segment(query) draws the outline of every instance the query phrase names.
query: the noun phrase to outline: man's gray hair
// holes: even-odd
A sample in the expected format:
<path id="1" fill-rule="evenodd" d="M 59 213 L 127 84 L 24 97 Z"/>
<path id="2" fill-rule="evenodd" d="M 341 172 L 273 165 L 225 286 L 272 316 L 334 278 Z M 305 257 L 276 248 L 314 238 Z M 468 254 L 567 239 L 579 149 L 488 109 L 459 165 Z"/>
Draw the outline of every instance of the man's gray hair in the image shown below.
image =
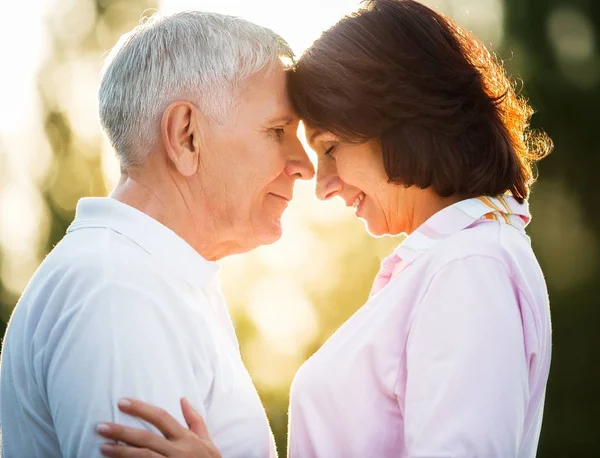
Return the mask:
<path id="1" fill-rule="evenodd" d="M 122 37 L 106 59 L 99 91 L 99 107 L 101 123 L 120 160 L 122 169 L 142 164 L 159 136 L 160 120 L 165 109 L 176 100 L 186 100 L 196 105 L 212 122 L 223 122 L 231 114 L 235 104 L 236 92 L 247 78 L 271 66 L 293 59 L 293 53 L 286 42 L 271 30 L 235 17 L 213 13 L 188 11 L 166 16 L 157 14 Z"/>

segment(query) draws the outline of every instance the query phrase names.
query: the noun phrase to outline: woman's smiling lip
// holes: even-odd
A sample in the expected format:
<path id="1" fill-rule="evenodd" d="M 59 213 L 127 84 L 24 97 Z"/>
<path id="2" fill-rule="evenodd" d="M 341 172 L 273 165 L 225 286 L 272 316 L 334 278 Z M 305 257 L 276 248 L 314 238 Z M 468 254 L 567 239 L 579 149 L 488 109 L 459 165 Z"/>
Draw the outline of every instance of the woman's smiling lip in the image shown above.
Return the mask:
<path id="1" fill-rule="evenodd" d="M 361 203 L 365 196 L 364 192 L 361 191 L 355 196 L 350 200 L 343 199 L 345 200 L 346 206 L 351 207 L 357 207 Z"/>

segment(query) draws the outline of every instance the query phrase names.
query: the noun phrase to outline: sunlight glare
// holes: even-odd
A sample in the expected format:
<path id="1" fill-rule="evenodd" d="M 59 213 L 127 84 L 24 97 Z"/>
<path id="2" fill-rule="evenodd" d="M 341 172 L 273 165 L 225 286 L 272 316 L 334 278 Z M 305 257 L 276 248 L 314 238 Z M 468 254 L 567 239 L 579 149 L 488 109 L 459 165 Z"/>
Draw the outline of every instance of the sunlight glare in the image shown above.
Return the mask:
<path id="1" fill-rule="evenodd" d="M 319 330 L 318 319 L 313 305 L 305 296 L 304 292 L 297 283 L 281 275 L 273 274 L 265 278 L 254 286 L 248 297 L 247 308 L 250 317 L 261 333 L 262 337 L 270 344 L 274 352 L 280 352 L 292 355 L 300 353 L 304 350 L 304 346 L 310 342 L 317 334 Z"/>
<path id="2" fill-rule="evenodd" d="M 280 0 L 258 0 L 252 1 L 218 0 L 161 0 L 160 9 L 164 14 L 187 9 L 192 9 L 222 13 L 241 17 L 260 25 L 270 28 L 284 37 L 296 54 L 300 54 L 318 38 L 323 31 L 338 21 L 341 17 L 354 11 L 359 7 L 361 1 L 353 0 L 329 0 L 325 2 L 318 0 L 306 0 L 302 2 L 286 2 L 285 7 Z"/>
<path id="3" fill-rule="evenodd" d="M 30 257 L 37 252 L 39 238 L 46 236 L 49 220 L 46 209 L 40 195 L 31 183 L 23 182 L 9 181 L 0 194 L 0 215 L 6 215 L 0 219 L 0 243 L 3 252 L 7 258 Z"/>

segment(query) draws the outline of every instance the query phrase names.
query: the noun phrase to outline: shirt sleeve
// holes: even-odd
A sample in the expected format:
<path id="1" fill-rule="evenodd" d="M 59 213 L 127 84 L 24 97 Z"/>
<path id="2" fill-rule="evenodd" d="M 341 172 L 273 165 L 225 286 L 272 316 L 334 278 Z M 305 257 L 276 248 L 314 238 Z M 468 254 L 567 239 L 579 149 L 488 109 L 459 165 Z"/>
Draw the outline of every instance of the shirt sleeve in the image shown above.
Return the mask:
<path id="1" fill-rule="evenodd" d="M 517 292 L 508 274 L 498 260 L 482 256 L 473 256 L 451 262 L 435 274 L 418 310 L 408 337 L 406 356 L 406 387 L 404 403 L 406 455 L 411 458 L 502 458 L 517 457 L 528 399 L 528 370 L 525 353 L 523 331 Z"/>
<path id="2" fill-rule="evenodd" d="M 163 408 L 185 425 L 179 401 L 182 396 L 188 397 L 195 408 L 205 415 L 204 401 L 212 383 L 213 371 L 206 353 L 202 354 L 202 348 L 192 348 L 168 304 L 159 304 L 145 292 L 127 286 L 111 284 L 97 289 L 68 317 L 53 353 L 49 358 L 46 386 L 48 403 L 63 456 L 71 458 L 89 458 L 102 457 L 99 447 L 106 440 L 97 435 L 95 428 L 99 422 L 109 421 L 159 432 L 141 420 L 122 414 L 117 407 L 117 401 L 123 397 L 134 397 L 157 405 Z"/>

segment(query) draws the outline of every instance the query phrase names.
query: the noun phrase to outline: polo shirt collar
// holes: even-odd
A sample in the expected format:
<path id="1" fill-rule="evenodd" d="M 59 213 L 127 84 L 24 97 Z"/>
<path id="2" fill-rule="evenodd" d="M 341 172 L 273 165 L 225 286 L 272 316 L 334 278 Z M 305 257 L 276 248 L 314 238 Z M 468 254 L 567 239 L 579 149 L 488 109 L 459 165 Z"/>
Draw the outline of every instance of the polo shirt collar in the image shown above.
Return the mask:
<path id="1" fill-rule="evenodd" d="M 107 228 L 129 239 L 155 258 L 165 269 L 173 271 L 192 286 L 202 288 L 214 279 L 219 269 L 219 265 L 215 262 L 206 260 L 199 254 L 183 239 L 170 229 L 148 215 L 130 206 L 110 197 L 100 198 L 82 198 L 77 204 L 75 219 L 68 229 L 67 233 L 88 228 Z"/>

